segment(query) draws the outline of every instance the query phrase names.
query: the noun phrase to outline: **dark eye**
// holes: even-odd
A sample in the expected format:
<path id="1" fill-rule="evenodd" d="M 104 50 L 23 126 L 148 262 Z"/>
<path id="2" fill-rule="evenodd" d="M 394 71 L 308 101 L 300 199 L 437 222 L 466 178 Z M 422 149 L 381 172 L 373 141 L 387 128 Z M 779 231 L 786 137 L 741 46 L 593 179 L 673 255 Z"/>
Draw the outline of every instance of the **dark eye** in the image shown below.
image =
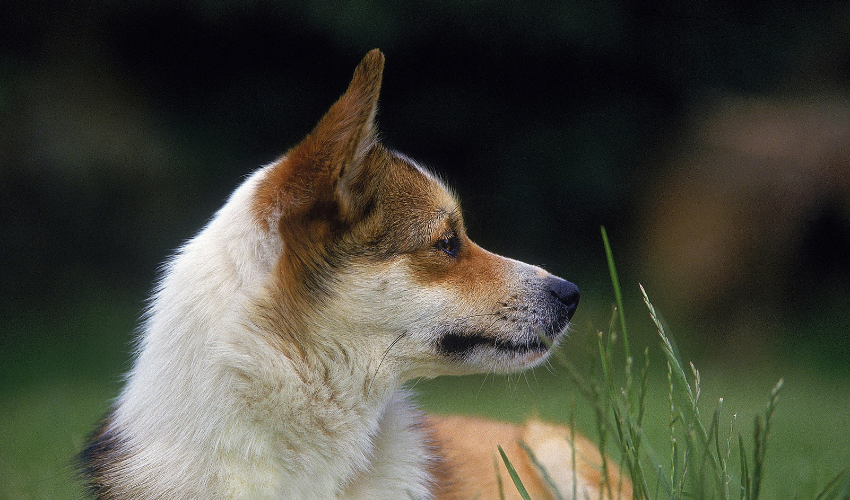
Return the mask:
<path id="1" fill-rule="evenodd" d="M 443 251 L 448 255 L 452 257 L 456 256 L 459 250 L 460 246 L 460 242 L 459 238 L 455 235 L 451 235 L 443 238 L 437 242 L 436 247 Z"/>

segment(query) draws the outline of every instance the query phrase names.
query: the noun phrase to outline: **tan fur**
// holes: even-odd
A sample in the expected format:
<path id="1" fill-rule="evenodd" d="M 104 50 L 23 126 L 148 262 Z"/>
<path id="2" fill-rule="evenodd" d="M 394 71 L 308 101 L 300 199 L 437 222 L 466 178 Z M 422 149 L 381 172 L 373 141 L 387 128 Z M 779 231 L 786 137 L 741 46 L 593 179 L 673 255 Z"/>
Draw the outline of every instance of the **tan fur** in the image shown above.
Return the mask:
<path id="1" fill-rule="evenodd" d="M 440 500 L 481 499 L 499 499 L 499 481 L 505 500 L 521 498 L 497 450 L 500 444 L 533 499 L 556 499 L 551 488 L 542 478 L 539 468 L 519 443 L 525 444 L 533 450 L 536 459 L 546 471 L 562 496 L 572 499 L 573 477 L 575 473 L 575 489 L 578 498 L 599 498 L 598 490 L 602 487 L 604 499 L 632 499 L 631 483 L 620 474 L 618 467 L 609 461 L 606 465 L 608 472 L 608 482 L 603 484 L 601 473 L 602 458 L 596 445 L 580 434 L 571 432 L 569 428 L 532 419 L 522 425 L 518 425 L 465 416 L 429 416 L 428 421 L 436 436 L 445 459 L 446 477 L 438 496 Z M 576 467 L 572 466 L 573 451 L 576 458 Z M 574 438 L 575 451 L 570 446 Z"/>
<path id="2" fill-rule="evenodd" d="M 169 261 L 145 321 L 137 359 L 117 403 L 82 455 L 92 492 L 102 499 L 369 499 L 498 498 L 492 455 L 501 443 L 529 486 L 542 498 L 551 493 L 517 442 L 526 441 L 566 496 L 572 493 L 574 468 L 579 496 L 600 497 L 599 455 L 585 439 L 577 439 L 575 468 L 567 429 L 533 422 L 521 427 L 469 418 L 427 417 L 417 410 L 403 384 L 418 377 L 481 372 L 508 373 L 534 366 L 548 358 L 550 347 L 540 336 L 559 342 L 580 299 L 576 286 L 537 267 L 486 252 L 467 238 L 457 198 L 428 171 L 377 142 L 374 123 L 384 59 L 375 49 L 359 65 L 347 90 L 302 142 L 274 163 L 255 172 L 239 187 L 210 223 Z M 514 487 L 503 477 L 505 496 L 514 498 Z M 623 483 L 612 466 L 610 486 Z"/>

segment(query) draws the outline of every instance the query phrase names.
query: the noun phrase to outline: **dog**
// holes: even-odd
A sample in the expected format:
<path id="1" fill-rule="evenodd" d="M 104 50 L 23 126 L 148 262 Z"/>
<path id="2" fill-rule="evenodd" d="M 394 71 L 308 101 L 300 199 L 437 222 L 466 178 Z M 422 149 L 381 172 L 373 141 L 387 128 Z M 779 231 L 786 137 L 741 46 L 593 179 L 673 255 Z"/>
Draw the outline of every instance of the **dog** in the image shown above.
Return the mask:
<path id="1" fill-rule="evenodd" d="M 438 375 L 517 371 L 542 363 L 565 332 L 579 301 L 578 287 L 539 268 L 489 253 L 468 239 L 457 199 L 436 176 L 410 159 L 383 146 L 376 136 L 375 119 L 385 56 L 376 49 L 368 53 L 356 69 L 349 87 L 306 138 L 281 158 L 249 176 L 202 231 L 182 247 L 166 265 L 143 321 L 134 364 L 115 404 L 81 454 L 83 472 L 93 496 L 102 499 L 464 499 L 519 498 L 502 465 L 494 467 L 498 444 L 502 445 L 530 493 L 540 499 L 577 492 L 580 498 L 631 498 L 631 486 L 612 464 L 602 480 L 598 447 L 566 428 L 534 420 L 519 426 L 469 417 L 427 415 L 415 407 L 405 381 Z M 519 442 L 529 446 L 539 467 Z"/>

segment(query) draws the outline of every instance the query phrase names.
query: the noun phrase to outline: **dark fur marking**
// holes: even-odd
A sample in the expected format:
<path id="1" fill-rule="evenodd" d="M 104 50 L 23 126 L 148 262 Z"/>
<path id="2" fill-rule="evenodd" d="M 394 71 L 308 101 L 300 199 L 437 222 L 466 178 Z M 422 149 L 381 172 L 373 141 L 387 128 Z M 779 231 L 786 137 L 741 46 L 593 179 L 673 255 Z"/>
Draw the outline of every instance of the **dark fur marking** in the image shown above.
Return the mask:
<path id="1" fill-rule="evenodd" d="M 90 437 L 87 445 L 77 457 L 81 477 L 86 483 L 87 490 L 91 497 L 100 500 L 107 500 L 119 498 L 112 490 L 109 478 L 116 469 L 121 460 L 122 439 L 110 427 L 111 415 L 107 415 L 102 421 L 100 426 Z"/>
<path id="2" fill-rule="evenodd" d="M 485 334 L 475 333 L 450 332 L 443 335 L 440 339 L 438 344 L 438 348 L 441 353 L 447 356 L 464 356 L 478 346 L 490 347 L 499 350 L 513 352 L 520 354 L 533 351 L 543 352 L 548 348 L 541 342 L 539 338 L 530 338 L 525 342 L 520 342 L 512 340 L 506 340 L 496 339 Z"/>

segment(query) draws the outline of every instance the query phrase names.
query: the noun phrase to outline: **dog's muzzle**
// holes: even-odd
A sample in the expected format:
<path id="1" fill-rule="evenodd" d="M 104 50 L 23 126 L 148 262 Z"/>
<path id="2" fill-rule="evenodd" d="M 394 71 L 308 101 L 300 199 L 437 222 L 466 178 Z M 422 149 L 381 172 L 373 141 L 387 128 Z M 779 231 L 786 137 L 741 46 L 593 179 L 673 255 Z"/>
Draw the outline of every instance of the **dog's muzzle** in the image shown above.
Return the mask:
<path id="1" fill-rule="evenodd" d="M 549 275 L 539 287 L 537 293 L 537 299 L 530 299 L 536 305 L 523 307 L 518 321 L 510 323 L 520 327 L 512 336 L 500 334 L 488 329 L 451 327 L 438 336 L 437 347 L 438 351 L 450 357 L 461 358 L 469 354 L 477 348 L 492 349 L 498 351 L 519 354 L 547 351 L 550 345 L 564 332 L 578 305 L 580 294 L 577 285 L 555 276 Z M 500 318 L 506 321 L 507 315 Z"/>

